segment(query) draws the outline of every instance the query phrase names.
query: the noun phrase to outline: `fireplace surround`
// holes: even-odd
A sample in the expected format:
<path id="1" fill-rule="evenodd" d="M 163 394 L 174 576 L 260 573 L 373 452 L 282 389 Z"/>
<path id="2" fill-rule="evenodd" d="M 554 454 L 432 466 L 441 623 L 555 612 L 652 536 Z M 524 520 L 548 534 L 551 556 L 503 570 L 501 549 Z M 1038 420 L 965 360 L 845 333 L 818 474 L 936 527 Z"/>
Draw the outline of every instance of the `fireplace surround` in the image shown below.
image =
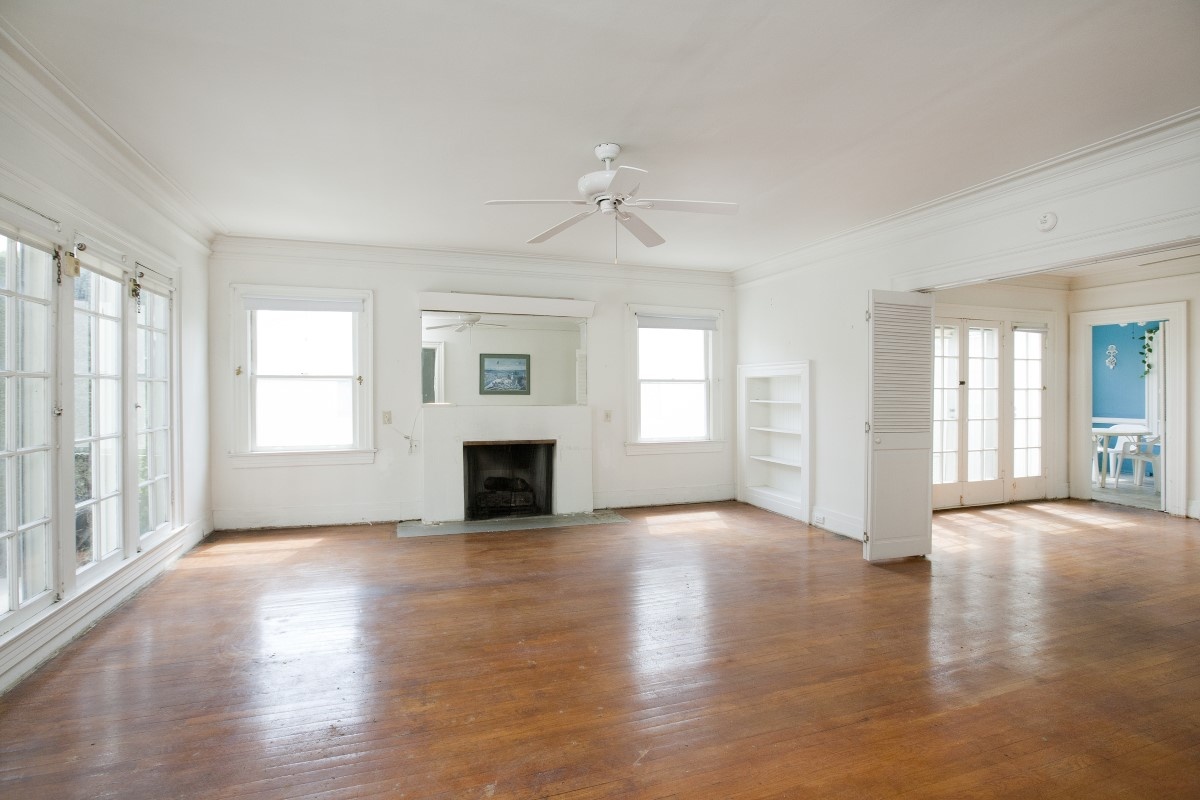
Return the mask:
<path id="1" fill-rule="evenodd" d="M 555 441 L 552 457 L 553 484 L 549 491 L 549 513 L 557 515 L 593 512 L 591 409 L 586 406 L 476 406 L 430 405 L 424 407 L 419 449 L 424 463 L 422 522 L 428 523 L 462 521 L 466 519 L 464 480 L 464 443 L 471 442 Z"/>

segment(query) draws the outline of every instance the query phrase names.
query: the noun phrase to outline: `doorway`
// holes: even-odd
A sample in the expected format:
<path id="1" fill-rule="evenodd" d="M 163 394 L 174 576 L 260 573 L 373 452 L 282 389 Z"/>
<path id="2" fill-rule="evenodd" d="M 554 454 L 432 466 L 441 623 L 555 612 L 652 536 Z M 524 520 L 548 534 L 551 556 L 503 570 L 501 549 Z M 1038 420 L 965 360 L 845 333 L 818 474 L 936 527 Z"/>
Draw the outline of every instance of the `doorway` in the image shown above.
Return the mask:
<path id="1" fill-rule="evenodd" d="M 1150 502 L 1149 507 L 1180 515 L 1186 514 L 1187 369 L 1186 356 L 1187 303 L 1168 303 L 1073 313 L 1071 317 L 1071 424 L 1069 451 L 1071 496 L 1134 505 Z M 1137 383 L 1120 393 L 1109 389 L 1123 369 L 1131 370 Z M 1157 333 L 1150 336 L 1148 364 L 1142 364 L 1147 326 L 1158 320 Z M 1125 448 L 1140 443 L 1150 469 Z M 1104 436 L 1104 431 L 1121 424 L 1129 426 L 1122 435 Z M 1133 486 L 1134 464 L 1142 469 L 1142 488 Z M 1134 493 L 1146 494 L 1148 488 L 1154 489 L 1150 499 L 1138 503 Z M 1116 471 L 1120 455 L 1120 472 L 1110 477 L 1104 473 Z M 1145 480 L 1148 472 L 1153 475 L 1153 482 Z"/>
<path id="2" fill-rule="evenodd" d="M 1161 399 L 1166 376 L 1161 356 L 1166 327 L 1161 321 L 1130 321 L 1091 326 L 1092 380 L 1091 424 L 1096 450 L 1096 463 L 1092 471 L 1092 499 L 1153 510 L 1162 510 L 1162 434 L 1165 424 Z"/>
<path id="3" fill-rule="evenodd" d="M 934 509 L 1046 498 L 1045 431 L 1049 329 L 1045 323 L 1023 323 L 1005 319 L 958 318 L 939 315 L 934 324 L 934 403 L 932 473 Z"/>

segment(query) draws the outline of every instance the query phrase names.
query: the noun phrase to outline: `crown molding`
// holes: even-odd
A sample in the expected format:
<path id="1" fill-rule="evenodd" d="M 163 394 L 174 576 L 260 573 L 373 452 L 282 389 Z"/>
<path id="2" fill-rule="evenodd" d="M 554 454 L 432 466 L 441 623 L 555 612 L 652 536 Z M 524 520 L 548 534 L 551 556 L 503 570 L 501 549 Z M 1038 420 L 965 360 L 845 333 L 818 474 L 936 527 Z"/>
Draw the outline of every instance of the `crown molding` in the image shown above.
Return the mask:
<path id="1" fill-rule="evenodd" d="M 113 186 L 119 187 L 142 207 L 159 216 L 194 239 L 205 249 L 214 234 L 224 229 L 224 225 L 194 198 L 143 156 L 84 103 L 37 49 L 0 16 L 0 80 L 8 83 L 47 119 L 37 119 L 24 108 L 0 95 L 0 106 L 39 135 L 73 163 Z"/>
<path id="2" fill-rule="evenodd" d="M 72 199 L 0 158 L 0 188 L 6 194 L 27 197 L 36 197 L 39 212 L 55 216 L 60 222 L 56 228 L 29 213 L 15 215 L 25 219 L 17 228 L 29 231 L 46 242 L 69 247 L 81 240 L 89 244 L 100 244 L 108 257 L 131 266 L 137 262 L 147 263 L 154 269 L 164 269 L 170 277 L 178 277 L 179 267 L 176 257 L 142 238 L 123 230 L 113 222 L 75 203 Z M 202 255 L 209 254 L 208 245 L 186 235 L 181 241 L 194 246 L 195 251 Z"/>
<path id="3" fill-rule="evenodd" d="M 515 277 L 545 277 L 592 282 L 643 283 L 647 284 L 733 288 L 733 275 L 728 272 L 629 265 L 619 265 L 499 253 L 408 248 L 387 246 L 344 244 L 249 237 L 218 236 L 212 243 L 212 262 L 246 260 L 261 262 L 316 262 L 351 266 L 474 274 Z"/>
<path id="4" fill-rule="evenodd" d="M 1200 106 L 1125 133 L 1030 166 L 854 228 L 787 253 L 735 270 L 734 283 L 739 286 L 857 255 L 868 255 L 937 235 L 945 230 L 1001 218 L 1040 203 L 1054 202 L 1147 175 L 1180 168 L 1198 160 L 1195 151 L 1181 156 L 1166 151 L 1182 142 L 1200 138 Z M 962 265 L 949 263 L 932 266 L 927 271 L 953 271 Z M 1077 182 L 1064 194 L 1062 184 L 1073 179 Z"/>

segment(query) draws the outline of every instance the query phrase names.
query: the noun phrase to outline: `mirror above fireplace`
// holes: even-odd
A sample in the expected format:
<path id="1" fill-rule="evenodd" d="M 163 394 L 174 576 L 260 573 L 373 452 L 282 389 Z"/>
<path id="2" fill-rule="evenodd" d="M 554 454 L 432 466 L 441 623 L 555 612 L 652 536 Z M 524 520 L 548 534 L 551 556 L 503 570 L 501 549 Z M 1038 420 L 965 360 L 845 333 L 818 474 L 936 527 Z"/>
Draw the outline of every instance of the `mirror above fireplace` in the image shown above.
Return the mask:
<path id="1" fill-rule="evenodd" d="M 449 293 L 426 293 L 422 295 L 422 403 L 487 406 L 504 405 L 556 406 L 586 404 L 586 324 L 595 303 L 577 300 Z"/>

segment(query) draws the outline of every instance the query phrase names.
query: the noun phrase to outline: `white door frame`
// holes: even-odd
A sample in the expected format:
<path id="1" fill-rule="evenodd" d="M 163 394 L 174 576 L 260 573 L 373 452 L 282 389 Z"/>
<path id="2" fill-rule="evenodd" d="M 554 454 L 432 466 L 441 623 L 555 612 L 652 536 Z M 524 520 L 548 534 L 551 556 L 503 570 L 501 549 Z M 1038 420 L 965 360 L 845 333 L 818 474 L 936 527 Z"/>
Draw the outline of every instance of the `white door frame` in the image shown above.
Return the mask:
<path id="1" fill-rule="evenodd" d="M 1166 321 L 1165 362 L 1161 366 L 1165 378 L 1164 405 L 1165 427 L 1163 433 L 1163 510 L 1174 515 L 1185 516 L 1187 511 L 1187 487 L 1188 411 L 1186 400 L 1189 377 L 1187 367 L 1188 319 L 1186 302 L 1133 306 L 1074 313 L 1070 314 L 1070 405 L 1069 464 L 1070 497 L 1092 500 L 1091 472 L 1092 366 L 1092 347 L 1091 330 L 1092 326 L 1141 321 Z"/>

